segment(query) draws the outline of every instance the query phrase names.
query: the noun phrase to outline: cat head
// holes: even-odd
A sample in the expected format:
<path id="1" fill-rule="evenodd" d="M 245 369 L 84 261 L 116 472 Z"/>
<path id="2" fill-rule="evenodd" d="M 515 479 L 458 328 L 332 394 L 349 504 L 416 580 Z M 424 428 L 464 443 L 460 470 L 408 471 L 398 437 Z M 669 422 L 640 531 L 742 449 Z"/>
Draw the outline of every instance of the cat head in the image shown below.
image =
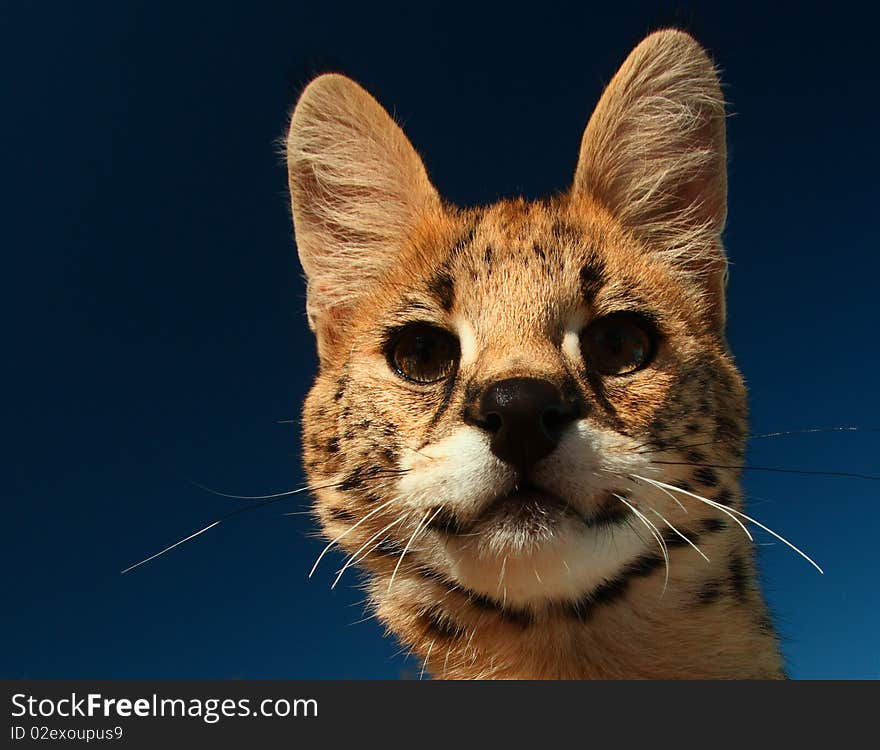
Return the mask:
<path id="1" fill-rule="evenodd" d="M 286 148 L 297 249 L 307 278 L 307 317 L 317 340 L 321 368 L 303 411 L 305 465 L 325 531 L 374 574 L 374 593 L 381 602 L 394 576 L 401 595 L 419 596 L 428 585 L 458 591 L 512 610 L 534 609 L 580 599 L 654 548 L 664 521 L 684 529 L 686 541 L 724 528 L 714 507 L 669 491 L 669 485 L 722 505 L 738 502 L 736 470 L 745 432 L 745 394 L 724 339 L 726 262 L 721 239 L 726 213 L 725 108 L 715 69 L 703 49 L 684 32 L 664 31 L 651 35 L 633 51 L 606 89 L 585 130 L 571 188 L 565 195 L 542 201 L 506 200 L 484 208 L 460 209 L 441 200 L 413 146 L 385 110 L 356 83 L 340 75 L 321 75 L 305 89 L 293 114 Z"/>

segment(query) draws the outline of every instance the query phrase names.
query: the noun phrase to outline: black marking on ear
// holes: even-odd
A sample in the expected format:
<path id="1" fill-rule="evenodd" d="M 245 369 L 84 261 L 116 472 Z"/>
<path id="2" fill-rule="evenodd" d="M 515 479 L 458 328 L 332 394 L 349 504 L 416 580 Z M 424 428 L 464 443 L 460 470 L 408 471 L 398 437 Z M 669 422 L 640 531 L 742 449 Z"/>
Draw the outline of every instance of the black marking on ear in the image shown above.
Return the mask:
<path id="1" fill-rule="evenodd" d="M 745 602 L 748 597 L 748 584 L 749 580 L 745 561 L 741 555 L 734 553 L 731 557 L 729 563 L 729 572 L 732 589 L 738 601 Z"/>
<path id="2" fill-rule="evenodd" d="M 417 615 L 420 624 L 433 635 L 450 640 L 455 640 L 463 637 L 466 633 L 466 629 L 457 623 L 446 613 L 439 607 L 434 606 Z"/>
<path id="3" fill-rule="evenodd" d="M 711 604 L 719 600 L 724 594 L 724 582 L 714 579 L 705 582 L 700 590 L 696 593 L 695 602 L 698 605 L 706 605 Z"/>
<path id="4" fill-rule="evenodd" d="M 431 295 L 438 303 L 443 310 L 448 313 L 452 309 L 455 298 L 455 291 L 454 280 L 448 268 L 444 267 L 435 274 L 428 282 L 428 290 Z"/>
<path id="5" fill-rule="evenodd" d="M 709 467 L 701 467 L 694 471 L 693 476 L 695 481 L 702 485 L 710 487 L 716 487 L 719 482 L 718 476 L 715 470 Z"/>
<path id="6" fill-rule="evenodd" d="M 586 263 L 581 269 L 579 275 L 581 293 L 587 303 L 591 304 L 602 287 L 605 283 L 605 266 L 603 261 L 597 259 Z"/>

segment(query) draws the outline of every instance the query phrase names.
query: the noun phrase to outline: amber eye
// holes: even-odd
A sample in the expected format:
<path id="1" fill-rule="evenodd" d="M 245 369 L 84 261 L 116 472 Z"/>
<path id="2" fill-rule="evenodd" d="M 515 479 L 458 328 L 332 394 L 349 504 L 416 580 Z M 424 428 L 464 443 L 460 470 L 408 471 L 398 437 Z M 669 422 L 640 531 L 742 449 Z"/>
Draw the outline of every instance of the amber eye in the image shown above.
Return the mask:
<path id="1" fill-rule="evenodd" d="M 404 326 L 391 335 L 388 351 L 388 360 L 393 369 L 402 377 L 413 382 L 425 384 L 436 382 L 445 378 L 452 373 L 459 357 L 459 343 L 455 336 L 440 327 L 425 323 L 415 323 Z"/>
<path id="2" fill-rule="evenodd" d="M 588 367 L 604 375 L 626 375 L 641 369 L 649 363 L 655 352 L 657 336 L 656 328 L 646 317 L 635 313 L 621 312 L 607 315 L 592 322 L 581 334 L 581 352 Z"/>

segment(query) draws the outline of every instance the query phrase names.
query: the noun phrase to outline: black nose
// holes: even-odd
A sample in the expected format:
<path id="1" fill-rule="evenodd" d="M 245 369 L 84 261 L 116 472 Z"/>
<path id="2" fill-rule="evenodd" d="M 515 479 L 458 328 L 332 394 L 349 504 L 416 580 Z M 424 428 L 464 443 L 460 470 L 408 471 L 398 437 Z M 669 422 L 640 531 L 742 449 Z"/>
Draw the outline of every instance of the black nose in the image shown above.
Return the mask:
<path id="1" fill-rule="evenodd" d="M 551 382 L 539 379 L 522 377 L 502 380 L 490 385 L 483 393 L 471 413 L 470 421 L 491 434 L 491 450 L 500 459 L 524 471 L 552 452 L 557 445 L 564 428 L 577 417 L 580 411 L 577 404 L 564 401 L 559 389 Z"/>

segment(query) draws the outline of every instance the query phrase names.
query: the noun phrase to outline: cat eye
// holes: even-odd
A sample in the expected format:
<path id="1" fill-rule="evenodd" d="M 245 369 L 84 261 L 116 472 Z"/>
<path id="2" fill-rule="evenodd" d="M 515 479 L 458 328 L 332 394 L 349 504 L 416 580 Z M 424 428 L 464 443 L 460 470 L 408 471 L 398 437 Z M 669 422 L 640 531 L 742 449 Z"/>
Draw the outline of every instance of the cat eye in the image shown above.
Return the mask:
<path id="1" fill-rule="evenodd" d="M 449 376 L 455 368 L 460 352 L 458 340 L 453 334 L 435 325 L 424 323 L 415 323 L 404 326 L 391 336 L 387 355 L 390 366 L 402 377 L 412 382 L 424 384 L 437 382 Z"/>
<path id="2" fill-rule="evenodd" d="M 631 374 L 646 366 L 655 354 L 657 339 L 656 327 L 645 317 L 636 313 L 620 312 L 607 315 L 594 321 L 585 328 L 581 335 L 581 353 L 588 367 L 601 374 L 615 376 Z"/>

